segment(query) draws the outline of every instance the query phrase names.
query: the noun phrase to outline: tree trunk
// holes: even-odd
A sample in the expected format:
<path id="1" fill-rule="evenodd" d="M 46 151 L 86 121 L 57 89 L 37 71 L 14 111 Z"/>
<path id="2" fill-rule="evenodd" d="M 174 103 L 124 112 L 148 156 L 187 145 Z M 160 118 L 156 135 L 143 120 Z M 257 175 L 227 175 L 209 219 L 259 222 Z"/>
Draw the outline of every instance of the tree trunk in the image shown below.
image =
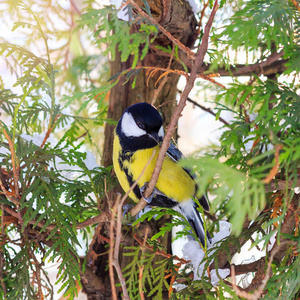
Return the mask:
<path id="1" fill-rule="evenodd" d="M 172 0 L 166 1 L 153 0 L 148 2 L 151 8 L 152 14 L 160 24 L 164 27 L 184 44 L 190 46 L 194 44 L 196 33 L 196 20 L 189 4 L 185 1 Z M 157 81 L 162 72 L 156 72 L 154 76 L 149 77 L 146 71 L 144 70 L 138 74 L 134 90 L 131 86 L 133 77 L 124 85 L 125 79 L 121 79 L 115 87 L 110 91 L 109 100 L 109 105 L 107 118 L 118 121 L 125 109 L 134 103 L 143 102 L 151 103 L 157 88 L 163 80 Z M 83 282 L 84 289 L 88 296 L 88 299 L 110 299 L 110 288 L 108 272 L 108 257 L 107 253 L 108 249 L 103 237 L 108 237 L 108 227 L 99 224 L 96 231 L 86 260 L 92 264 L 95 273 L 91 272 L 90 276 L 97 275 L 103 284 L 97 284 L 94 289 L 87 288 L 85 283 Z M 179 76 L 174 74 L 169 74 L 162 88 L 158 94 L 154 105 L 158 108 L 162 115 L 165 127 L 169 124 L 171 117 L 176 106 L 176 93 Z M 143 61 L 139 62 L 138 66 L 146 66 L 168 68 L 172 68 L 176 62 L 169 63 L 170 58 L 157 55 L 150 49 Z M 112 165 L 112 150 L 114 126 L 106 124 L 105 131 L 105 139 L 103 152 L 102 165 L 107 166 Z M 116 55 L 115 61 L 111 62 L 111 75 L 121 72 L 130 68 L 132 64 L 132 57 L 125 62 L 121 61 L 120 55 Z M 158 222 L 151 221 L 149 236 L 155 234 L 162 225 L 162 223 L 170 219 L 167 215 L 165 219 Z M 170 40 L 160 32 L 154 43 L 165 46 L 171 45 Z M 171 236 L 166 235 L 160 242 L 171 252 Z M 136 243 L 128 233 L 124 239 L 124 245 L 133 245 Z M 121 255 L 120 259 L 120 263 L 122 267 L 128 264 L 131 257 Z M 109 192 L 110 202 L 114 197 L 114 193 L 121 190 L 119 186 L 113 191 Z M 87 282 L 98 282 L 99 280 L 85 278 Z M 106 207 L 102 208 L 109 213 L 109 206 L 106 200 Z M 142 7 L 142 1 L 136 1 Z M 166 299 L 168 294 L 166 290 Z"/>

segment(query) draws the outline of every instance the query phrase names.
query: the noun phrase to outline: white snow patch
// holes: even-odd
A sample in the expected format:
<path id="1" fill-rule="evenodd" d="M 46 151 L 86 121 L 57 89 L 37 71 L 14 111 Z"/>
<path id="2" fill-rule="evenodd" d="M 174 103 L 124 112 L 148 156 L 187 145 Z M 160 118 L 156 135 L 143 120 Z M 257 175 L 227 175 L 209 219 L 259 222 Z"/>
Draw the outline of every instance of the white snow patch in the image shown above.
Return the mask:
<path id="1" fill-rule="evenodd" d="M 211 282 L 214 287 L 218 286 L 219 278 L 215 269 L 214 268 L 211 272 Z M 219 276 L 223 279 L 229 276 L 230 272 L 230 269 L 218 269 Z"/>
<path id="2" fill-rule="evenodd" d="M 123 7 L 117 14 L 117 17 L 121 20 L 128 21 L 128 17 L 127 12 Z M 116 9 L 119 9 L 123 3 L 125 1 L 121 0 L 110 0 L 111 5 L 114 5 Z"/>
<path id="3" fill-rule="evenodd" d="M 44 133 L 40 133 L 42 134 L 36 133 L 31 134 L 33 135 L 24 134 L 26 133 L 21 134 L 21 137 L 25 140 L 29 142 L 31 142 L 32 140 L 33 144 L 34 144 L 40 147 L 45 137 L 46 133 L 46 132 Z M 53 147 L 57 144 L 57 140 L 54 137 L 52 133 L 50 133 L 50 135 L 47 140 L 47 143 L 50 143 L 51 147 Z"/>
<path id="4" fill-rule="evenodd" d="M 60 171 L 61 175 L 66 178 L 69 179 L 73 180 L 77 178 L 82 173 L 75 172 L 81 170 L 79 167 L 65 163 L 61 158 L 57 157 L 55 157 L 55 165 L 51 162 L 49 163 L 49 167 L 55 168 Z M 21 137 L 25 140 L 29 142 L 33 141 L 32 142 L 39 147 L 40 147 L 45 137 L 45 133 L 34 133 L 31 135 L 25 134 L 21 134 Z M 86 153 L 86 157 L 84 161 L 85 164 L 88 169 L 91 170 L 100 166 L 97 164 L 95 156 L 91 152 L 86 150 L 85 147 L 82 147 L 81 151 Z M 47 140 L 47 143 L 50 143 L 50 146 L 53 147 L 58 143 L 57 139 L 55 139 L 54 135 L 51 133 Z"/>
<path id="5" fill-rule="evenodd" d="M 202 261 L 205 255 L 203 250 L 200 245 L 198 241 L 191 240 L 187 242 L 183 247 L 183 251 L 182 249 L 184 259 L 190 260 L 193 267 L 194 276 L 194 280 L 198 280 L 201 279 L 204 269 L 205 261 Z M 216 233 L 212 239 L 212 243 L 208 245 L 207 250 L 213 248 L 215 244 L 219 242 L 223 239 L 230 235 L 231 231 L 231 224 L 225 221 L 219 221 L 220 231 Z M 211 275 L 211 283 L 215 286 L 219 283 L 219 278 L 217 275 L 215 270 L 212 270 Z M 221 278 L 225 278 L 229 275 L 230 271 L 229 269 L 219 269 L 218 271 Z M 212 255 L 215 251 L 212 251 L 208 254 Z M 205 271 L 205 275 L 207 276 L 207 271 Z"/>
<path id="6" fill-rule="evenodd" d="M 191 7 L 193 12 L 196 13 L 198 13 L 200 10 L 200 1 L 197 1 L 197 2 L 194 0 L 188 0 L 189 3 Z"/>

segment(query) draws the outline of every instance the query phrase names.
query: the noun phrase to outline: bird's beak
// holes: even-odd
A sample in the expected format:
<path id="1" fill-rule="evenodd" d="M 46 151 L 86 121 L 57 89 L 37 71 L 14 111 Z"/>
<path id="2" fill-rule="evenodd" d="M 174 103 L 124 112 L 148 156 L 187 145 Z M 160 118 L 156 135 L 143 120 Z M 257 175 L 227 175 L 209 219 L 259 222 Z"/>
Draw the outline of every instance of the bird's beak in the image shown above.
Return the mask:
<path id="1" fill-rule="evenodd" d="M 148 134 L 148 135 L 158 143 L 160 142 L 160 139 L 157 132 L 152 132 Z"/>

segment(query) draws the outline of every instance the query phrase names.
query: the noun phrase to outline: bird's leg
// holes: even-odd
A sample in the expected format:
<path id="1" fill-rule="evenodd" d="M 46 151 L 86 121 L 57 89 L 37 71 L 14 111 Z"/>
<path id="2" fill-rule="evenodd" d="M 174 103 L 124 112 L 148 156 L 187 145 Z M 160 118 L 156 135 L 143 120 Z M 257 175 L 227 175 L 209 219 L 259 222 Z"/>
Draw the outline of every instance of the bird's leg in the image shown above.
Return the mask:
<path id="1" fill-rule="evenodd" d="M 133 206 L 135 205 L 131 204 L 127 204 L 123 206 L 123 217 L 124 223 L 128 225 L 132 225 L 133 222 L 138 219 L 144 214 L 152 209 L 151 205 L 146 205 L 144 209 L 143 209 L 134 217 L 132 217 L 129 213 Z"/>
<path id="2" fill-rule="evenodd" d="M 144 200 L 149 204 L 151 204 L 152 201 L 155 196 L 158 195 L 165 196 L 166 198 L 166 195 L 161 192 L 161 191 L 154 187 L 152 192 L 150 196 L 146 198 L 144 195 L 145 192 L 148 185 L 148 182 L 144 182 L 146 183 L 140 188 L 140 192 Z"/>
<path id="3" fill-rule="evenodd" d="M 134 205 L 132 204 L 125 204 L 123 207 L 123 218 L 126 216 Z"/>

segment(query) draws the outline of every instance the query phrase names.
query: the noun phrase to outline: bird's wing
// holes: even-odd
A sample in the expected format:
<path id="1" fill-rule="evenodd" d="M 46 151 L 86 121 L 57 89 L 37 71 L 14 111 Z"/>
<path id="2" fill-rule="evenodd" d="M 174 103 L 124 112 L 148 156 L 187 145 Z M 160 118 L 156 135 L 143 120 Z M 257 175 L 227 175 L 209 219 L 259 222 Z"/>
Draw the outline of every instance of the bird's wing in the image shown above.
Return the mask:
<path id="1" fill-rule="evenodd" d="M 176 146 L 171 143 L 170 143 L 169 147 L 167 151 L 167 155 L 175 161 L 177 162 L 178 161 L 184 157 L 182 153 Z"/>
<path id="2" fill-rule="evenodd" d="M 179 160 L 184 158 L 184 156 L 182 152 L 174 145 L 171 142 L 170 145 L 167 151 L 167 155 L 176 162 L 180 161 Z M 186 168 L 183 167 L 183 168 L 189 175 L 192 179 L 195 179 L 196 177 L 194 173 L 190 169 Z"/>
<path id="3" fill-rule="evenodd" d="M 183 153 L 173 144 L 171 142 L 167 151 L 167 155 L 172 159 L 177 162 L 184 157 Z M 209 211 L 209 206 L 207 198 L 204 194 L 199 200 L 199 202 L 202 206 L 204 210 Z M 196 176 L 192 170 L 187 168 L 184 168 L 183 166 L 184 171 L 193 179 L 197 178 L 196 177 Z M 197 184 L 196 187 L 198 188 Z"/>

